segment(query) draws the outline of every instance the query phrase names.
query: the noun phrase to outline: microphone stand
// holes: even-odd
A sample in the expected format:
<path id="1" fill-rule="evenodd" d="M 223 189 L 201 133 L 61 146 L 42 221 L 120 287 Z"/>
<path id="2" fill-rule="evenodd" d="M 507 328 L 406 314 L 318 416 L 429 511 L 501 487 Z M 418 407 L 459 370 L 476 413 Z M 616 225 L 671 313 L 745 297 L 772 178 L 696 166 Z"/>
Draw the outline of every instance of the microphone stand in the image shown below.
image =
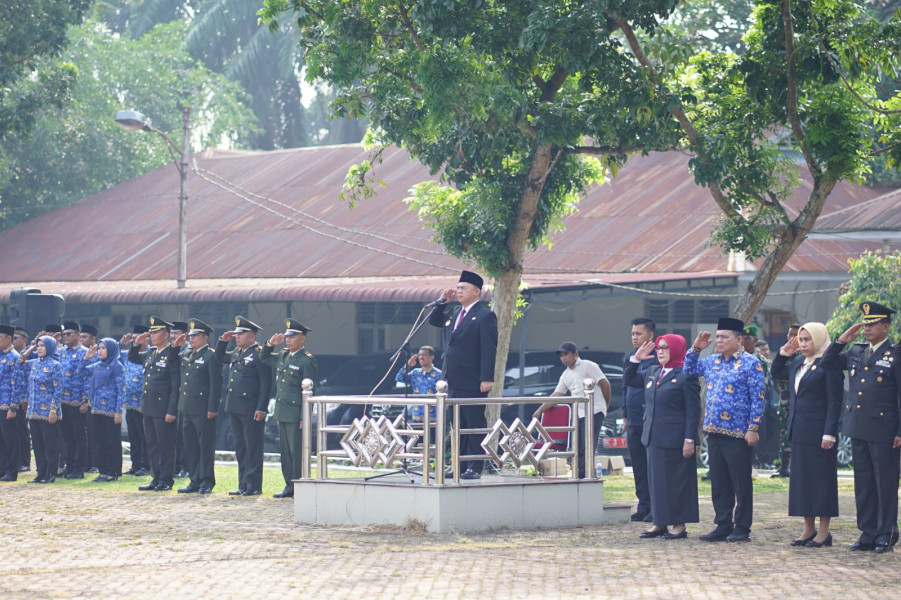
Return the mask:
<path id="1" fill-rule="evenodd" d="M 403 356 L 403 364 L 406 369 L 411 354 L 410 342 L 413 337 L 429 319 L 422 317 L 429 306 L 425 306 L 420 312 L 414 325 L 404 341 L 389 360 L 391 364 L 387 373 L 382 379 L 383 382 L 394 370 L 399 358 Z M 422 472 L 410 470 L 408 466 L 408 459 L 404 458 L 401 462 L 400 468 L 396 470 L 371 476 L 364 478 L 364 482 L 384 477 L 400 474 L 404 474 L 411 484 L 415 483 L 413 476 L 417 475 L 421 478 Z M 429 407 L 425 407 L 423 417 L 424 427 L 430 427 Z M 410 397 L 410 383 L 405 379 L 405 397 Z M 436 309 L 444 306 L 447 302 L 432 305 L 429 315 Z M 428 448 L 424 448 L 424 460 L 427 460 Z M 404 410 L 406 424 L 408 413 L 407 406 Z M 429 478 L 434 478 L 433 473 Z"/>

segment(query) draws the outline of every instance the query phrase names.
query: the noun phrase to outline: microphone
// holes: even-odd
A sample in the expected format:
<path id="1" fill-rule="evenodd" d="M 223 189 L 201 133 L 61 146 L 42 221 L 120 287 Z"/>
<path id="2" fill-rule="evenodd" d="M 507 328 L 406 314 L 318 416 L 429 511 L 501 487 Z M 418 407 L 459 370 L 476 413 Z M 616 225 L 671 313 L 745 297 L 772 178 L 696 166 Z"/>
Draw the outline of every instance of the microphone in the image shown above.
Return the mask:
<path id="1" fill-rule="evenodd" d="M 425 308 L 433 308 L 439 305 L 444 304 L 446 303 L 445 298 L 441 297 L 430 303 L 425 306 Z"/>

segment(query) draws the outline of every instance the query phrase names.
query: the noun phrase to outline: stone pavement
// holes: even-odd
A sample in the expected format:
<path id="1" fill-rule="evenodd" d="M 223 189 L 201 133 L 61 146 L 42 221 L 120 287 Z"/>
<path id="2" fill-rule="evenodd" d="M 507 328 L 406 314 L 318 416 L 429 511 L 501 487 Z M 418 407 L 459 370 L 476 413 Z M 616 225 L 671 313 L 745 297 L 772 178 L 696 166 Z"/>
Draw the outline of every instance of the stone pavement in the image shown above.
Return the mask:
<path id="1" fill-rule="evenodd" d="M 265 497 L 235 498 L 219 493 L 204 497 L 124 491 L 81 490 L 52 485 L 30 485 L 22 482 L 0 486 L 0 550 L 0 599 L 88 598 L 543 598 L 736 598 L 869 598 L 901 594 L 901 552 L 883 556 L 850 552 L 843 547 L 857 538 L 851 493 L 841 492 L 841 517 L 833 522 L 837 547 L 816 550 L 790 548 L 787 543 L 801 531 L 800 520 L 786 518 L 786 493 L 758 494 L 755 498 L 755 525 L 751 544 L 703 544 L 696 536 L 711 529 L 712 511 L 709 498 L 701 498 L 701 524 L 689 525 L 690 538 L 685 541 L 639 540 L 646 523 L 530 532 L 502 531 L 476 535 L 432 534 L 389 528 L 340 528 L 310 527 L 293 523 L 293 502 Z"/>

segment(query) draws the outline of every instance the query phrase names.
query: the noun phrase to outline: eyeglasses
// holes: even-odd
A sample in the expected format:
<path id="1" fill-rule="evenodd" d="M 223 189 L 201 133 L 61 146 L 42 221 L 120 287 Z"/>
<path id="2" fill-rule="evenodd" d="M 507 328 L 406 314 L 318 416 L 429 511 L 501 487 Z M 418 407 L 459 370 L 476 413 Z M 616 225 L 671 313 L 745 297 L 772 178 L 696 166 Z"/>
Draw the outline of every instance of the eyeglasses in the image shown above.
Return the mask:
<path id="1" fill-rule="evenodd" d="M 656 351 L 669 351 L 670 348 L 667 346 L 657 346 L 656 349 Z"/>
<path id="2" fill-rule="evenodd" d="M 77 334 L 79 332 L 71 331 L 63 331 L 62 334 L 62 336 L 66 336 L 73 335 Z"/>

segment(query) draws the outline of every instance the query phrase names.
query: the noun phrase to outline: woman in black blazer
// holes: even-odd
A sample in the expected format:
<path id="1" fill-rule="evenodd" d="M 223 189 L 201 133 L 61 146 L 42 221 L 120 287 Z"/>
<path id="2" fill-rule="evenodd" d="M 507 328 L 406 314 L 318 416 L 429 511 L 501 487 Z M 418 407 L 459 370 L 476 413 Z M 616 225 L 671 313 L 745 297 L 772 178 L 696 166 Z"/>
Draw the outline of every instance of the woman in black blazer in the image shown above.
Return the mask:
<path id="1" fill-rule="evenodd" d="M 831 517 L 838 515 L 837 464 L 836 443 L 844 380 L 843 371 L 820 368 L 820 360 L 830 342 L 825 324 L 811 321 L 800 328 L 798 335 L 782 347 L 771 368 L 773 378 L 789 381 L 790 398 L 787 434 L 792 450 L 789 496 L 789 515 L 804 517 L 804 531 L 799 538 L 791 542 L 792 546 L 820 547 L 833 545 L 829 526 Z M 820 519 L 819 531 L 814 525 L 817 515 Z"/>
<path id="2" fill-rule="evenodd" d="M 645 402 L 642 442 L 647 448 L 649 485 L 654 526 L 639 536 L 643 538 L 685 539 L 687 535 L 685 524 L 699 522 L 698 496 L 695 451 L 700 412 L 700 385 L 696 377 L 686 375 L 682 370 L 686 349 L 686 341 L 681 335 L 667 334 L 657 338 L 656 345 L 649 341 L 638 349 L 627 364 L 624 376 L 627 385 L 644 388 Z M 640 362 L 652 356 L 655 351 L 659 364 L 642 371 L 637 370 Z"/>

